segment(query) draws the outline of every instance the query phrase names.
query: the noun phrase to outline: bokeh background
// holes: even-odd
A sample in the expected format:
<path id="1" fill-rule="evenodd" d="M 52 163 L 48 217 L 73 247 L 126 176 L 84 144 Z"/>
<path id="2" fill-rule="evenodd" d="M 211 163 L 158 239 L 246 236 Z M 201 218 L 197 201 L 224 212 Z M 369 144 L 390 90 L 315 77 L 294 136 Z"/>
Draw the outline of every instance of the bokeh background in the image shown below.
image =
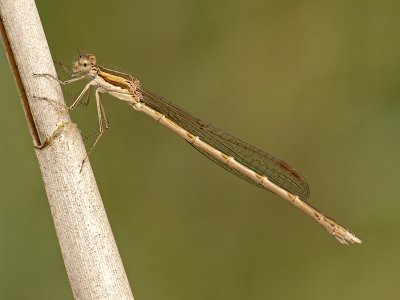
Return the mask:
<path id="1" fill-rule="evenodd" d="M 128 276 L 137 299 L 400 299 L 400 250 L 399 151 L 399 133 L 400 5 L 398 1 L 260 1 L 193 1 L 181 0 L 159 1 L 53 1 L 37 0 L 37 4 L 54 59 L 69 64 L 78 51 L 95 52 L 101 65 L 127 72 L 141 79 L 142 84 L 201 118 L 289 162 L 307 178 L 311 188 L 310 203 L 350 228 L 365 242 L 360 246 L 342 246 L 309 218 L 276 196 L 237 178 L 216 166 L 168 130 L 109 96 L 103 96 L 111 127 L 91 156 L 91 161 Z M 0 299 L 68 299 L 72 298 L 36 159 L 13 79 L 4 52 L 0 50 L 0 166 Z M 81 107 L 72 113 L 72 117 L 86 135 L 98 128 L 93 100 L 88 108 Z M 84 84 L 78 84 L 64 89 L 67 100 L 72 101 Z"/>

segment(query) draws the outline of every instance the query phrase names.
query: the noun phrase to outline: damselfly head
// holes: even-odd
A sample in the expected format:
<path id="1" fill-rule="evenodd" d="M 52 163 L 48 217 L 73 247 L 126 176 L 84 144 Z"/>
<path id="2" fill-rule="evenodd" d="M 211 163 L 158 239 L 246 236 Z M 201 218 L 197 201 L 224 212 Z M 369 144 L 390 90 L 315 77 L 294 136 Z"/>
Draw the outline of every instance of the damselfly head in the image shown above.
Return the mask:
<path id="1" fill-rule="evenodd" d="M 73 67 L 73 76 L 81 76 L 89 73 L 92 67 L 92 66 L 96 65 L 96 57 L 92 54 L 83 54 L 74 62 Z"/>

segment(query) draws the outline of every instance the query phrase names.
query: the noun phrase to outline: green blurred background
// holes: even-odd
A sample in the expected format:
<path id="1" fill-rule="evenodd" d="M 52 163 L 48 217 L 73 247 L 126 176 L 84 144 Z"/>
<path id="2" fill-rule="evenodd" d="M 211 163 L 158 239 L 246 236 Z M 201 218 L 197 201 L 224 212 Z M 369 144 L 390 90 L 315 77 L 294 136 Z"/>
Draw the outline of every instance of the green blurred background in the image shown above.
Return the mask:
<path id="1" fill-rule="evenodd" d="M 69 65 L 78 50 L 95 53 L 100 64 L 137 76 L 145 86 L 205 120 L 289 162 L 307 178 L 311 188 L 310 203 L 352 229 L 365 243 L 360 246 L 342 246 L 309 218 L 274 195 L 240 180 L 216 166 L 166 129 L 109 96 L 103 96 L 111 127 L 92 154 L 91 161 L 128 276 L 137 299 L 399 299 L 400 203 L 395 185 L 399 184 L 399 111 L 400 25 L 398 1 L 183 1 L 52 1 L 38 0 L 37 4 L 53 58 Z M 1 129 L 0 140 L 0 299 L 68 299 L 72 298 L 36 159 L 16 89 L 4 52 L 0 50 Z M 98 128 L 93 100 L 88 109 L 82 107 L 71 114 L 85 135 Z M 65 89 L 66 100 L 72 101 L 82 87 L 82 83 Z"/>

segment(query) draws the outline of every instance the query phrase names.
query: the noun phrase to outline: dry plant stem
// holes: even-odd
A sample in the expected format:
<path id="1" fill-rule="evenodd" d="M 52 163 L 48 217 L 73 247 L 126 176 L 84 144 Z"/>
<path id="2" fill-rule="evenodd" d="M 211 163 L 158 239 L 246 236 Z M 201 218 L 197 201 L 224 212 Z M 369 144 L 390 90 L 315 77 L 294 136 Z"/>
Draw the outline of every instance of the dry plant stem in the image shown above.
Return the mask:
<path id="1" fill-rule="evenodd" d="M 56 75 L 53 63 L 35 4 L 34 0 L 0 0 L 0 28 L 6 53 L 15 78 L 28 124 L 33 140 L 34 146 L 39 146 L 56 131 L 56 134 L 47 147 L 40 149 L 35 148 L 60 246 L 73 294 L 76 299 L 134 299 L 130 287 L 101 199 L 89 161 L 87 161 L 80 172 L 82 160 L 86 157 L 86 151 L 78 129 L 70 120 L 67 110 L 58 109 L 65 105 L 59 84 L 48 79 L 33 76 L 34 73 L 47 73 Z M 53 103 L 35 98 L 35 96 L 45 97 L 60 102 L 59 108 Z M 13 101 L 13 99 L 3 99 L 3 101 Z"/>

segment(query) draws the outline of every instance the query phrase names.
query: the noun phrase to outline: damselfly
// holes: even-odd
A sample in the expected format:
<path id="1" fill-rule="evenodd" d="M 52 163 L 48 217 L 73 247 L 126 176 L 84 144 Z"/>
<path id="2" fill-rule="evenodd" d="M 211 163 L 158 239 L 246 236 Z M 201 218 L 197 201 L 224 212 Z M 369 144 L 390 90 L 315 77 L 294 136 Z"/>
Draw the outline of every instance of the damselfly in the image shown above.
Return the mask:
<path id="1" fill-rule="evenodd" d="M 63 81 L 49 74 L 42 74 L 38 75 L 54 79 L 65 85 L 83 79 L 90 80 L 77 98 L 69 108 L 73 108 L 80 102 L 91 87 L 95 87 L 95 94 L 99 124 L 99 133 L 89 152 L 91 152 L 103 133 L 108 127 L 108 122 L 99 93 L 106 93 L 124 101 L 138 111 L 144 113 L 183 138 L 204 155 L 220 166 L 243 179 L 255 185 L 268 190 L 278 195 L 314 219 L 321 225 L 342 244 L 363 243 L 353 233 L 332 219 L 326 216 L 304 201 L 309 197 L 309 187 L 304 177 L 287 163 L 277 158 L 272 155 L 254 147 L 195 117 L 173 104 L 143 88 L 138 80 L 130 75 L 102 67 L 97 65 L 95 56 L 91 54 L 81 55 L 74 63 L 71 79 Z"/>

